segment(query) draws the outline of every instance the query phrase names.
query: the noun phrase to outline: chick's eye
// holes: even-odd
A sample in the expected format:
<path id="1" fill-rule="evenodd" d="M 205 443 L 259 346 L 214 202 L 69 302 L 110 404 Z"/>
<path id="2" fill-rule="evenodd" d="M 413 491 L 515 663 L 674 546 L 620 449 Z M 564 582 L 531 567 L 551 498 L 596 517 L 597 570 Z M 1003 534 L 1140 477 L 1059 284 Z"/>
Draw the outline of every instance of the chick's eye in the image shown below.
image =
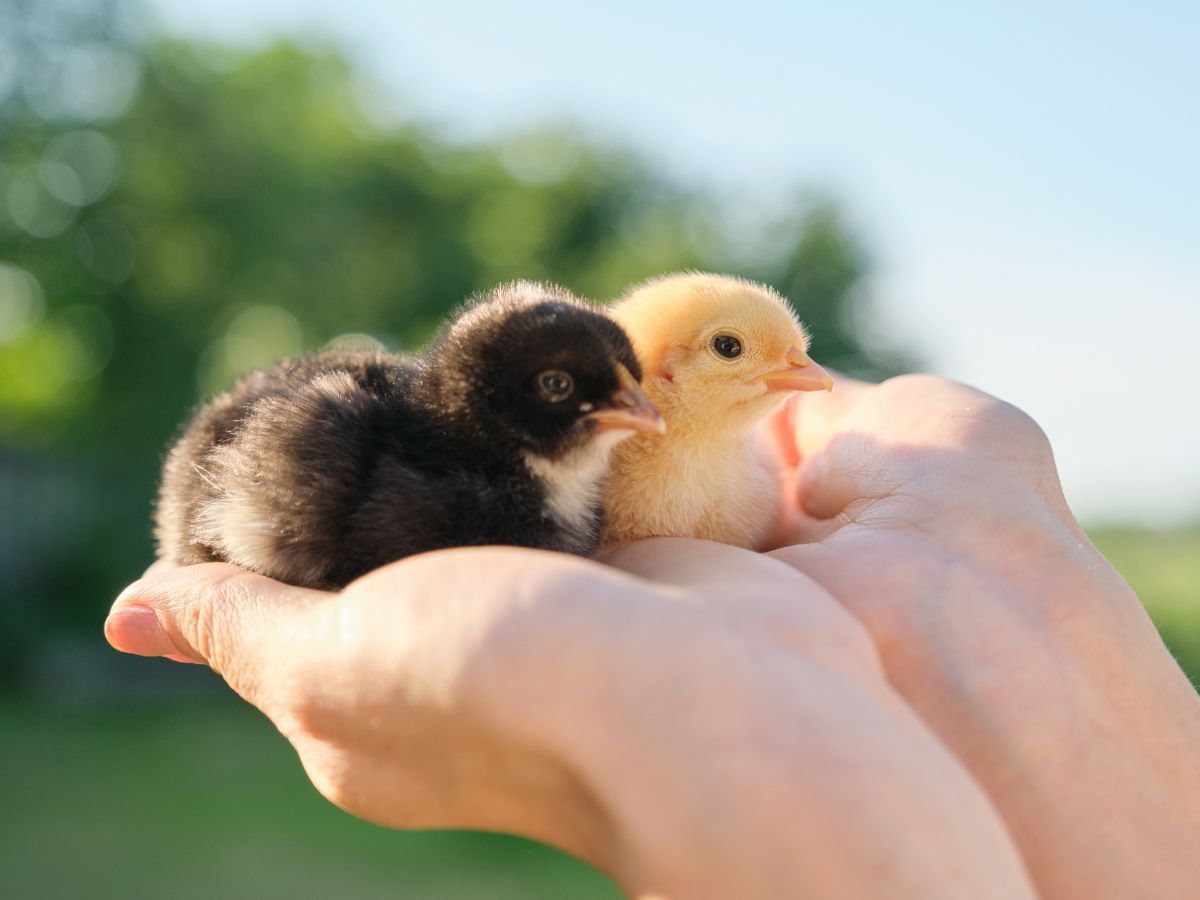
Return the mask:
<path id="1" fill-rule="evenodd" d="M 570 375 L 560 370 L 549 370 L 540 374 L 537 379 L 538 390 L 542 397 L 552 402 L 558 402 L 567 398 L 573 390 L 573 381 Z"/>
<path id="2" fill-rule="evenodd" d="M 713 338 L 712 344 L 713 348 L 717 354 L 728 359 L 733 359 L 741 355 L 742 351 L 741 342 L 737 338 L 730 335 L 718 335 Z"/>

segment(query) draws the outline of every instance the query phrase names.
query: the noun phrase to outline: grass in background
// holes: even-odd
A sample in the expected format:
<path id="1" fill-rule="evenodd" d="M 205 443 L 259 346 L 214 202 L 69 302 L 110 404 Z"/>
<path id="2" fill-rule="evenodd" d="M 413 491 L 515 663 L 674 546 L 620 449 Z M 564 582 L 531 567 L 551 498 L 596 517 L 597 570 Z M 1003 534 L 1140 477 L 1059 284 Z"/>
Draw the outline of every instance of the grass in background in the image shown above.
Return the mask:
<path id="1" fill-rule="evenodd" d="M 0 708 L 0 897 L 45 900 L 52 898 L 266 898 L 419 898 L 423 900 L 559 900 L 613 900 L 621 895 L 609 881 L 590 867 L 538 844 L 505 836 L 465 832 L 403 833 L 374 826 L 350 817 L 322 799 L 308 782 L 294 753 L 263 716 L 236 700 L 191 700 L 178 704 L 120 711 Z"/>
<path id="2" fill-rule="evenodd" d="M 1121 527 L 1094 528 L 1089 531 L 1096 545 L 1138 593 L 1171 651 L 1195 684 L 1200 685 L 1200 525 L 1189 528 L 1166 531 Z"/>

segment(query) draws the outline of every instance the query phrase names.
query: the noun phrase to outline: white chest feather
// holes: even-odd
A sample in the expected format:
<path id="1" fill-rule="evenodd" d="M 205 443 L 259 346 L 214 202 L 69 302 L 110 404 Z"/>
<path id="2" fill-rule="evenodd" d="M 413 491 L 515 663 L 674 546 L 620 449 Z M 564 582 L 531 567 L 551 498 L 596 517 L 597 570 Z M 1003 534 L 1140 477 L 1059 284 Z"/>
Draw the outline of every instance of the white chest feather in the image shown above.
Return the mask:
<path id="1" fill-rule="evenodd" d="M 529 454 L 524 458 L 528 469 L 545 484 L 549 510 L 559 524 L 577 535 L 584 535 L 595 528 L 595 511 L 600 502 L 602 486 L 608 467 L 612 449 L 622 440 L 630 435 L 631 431 L 617 430 L 601 433 L 582 447 L 556 459 L 549 459 Z"/>

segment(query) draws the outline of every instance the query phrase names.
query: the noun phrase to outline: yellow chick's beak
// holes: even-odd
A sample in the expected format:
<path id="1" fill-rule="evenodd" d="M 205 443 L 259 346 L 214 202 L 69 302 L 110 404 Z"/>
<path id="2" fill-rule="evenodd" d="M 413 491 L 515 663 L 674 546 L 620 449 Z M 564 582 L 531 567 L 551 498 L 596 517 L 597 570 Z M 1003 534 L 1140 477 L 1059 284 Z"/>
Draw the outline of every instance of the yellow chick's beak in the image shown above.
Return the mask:
<path id="1" fill-rule="evenodd" d="M 787 353 L 787 360 L 791 364 L 788 368 L 766 373 L 760 379 L 766 386 L 768 392 L 781 391 L 813 391 L 822 390 L 831 391 L 833 387 L 833 380 L 827 371 L 810 359 L 803 351 L 792 349 Z"/>
<path id="2" fill-rule="evenodd" d="M 623 430 L 664 432 L 666 428 L 665 420 L 644 394 L 635 378 L 622 363 L 614 363 L 619 386 L 611 397 L 612 406 L 608 406 L 590 413 L 584 418 L 597 422 L 597 431 Z"/>

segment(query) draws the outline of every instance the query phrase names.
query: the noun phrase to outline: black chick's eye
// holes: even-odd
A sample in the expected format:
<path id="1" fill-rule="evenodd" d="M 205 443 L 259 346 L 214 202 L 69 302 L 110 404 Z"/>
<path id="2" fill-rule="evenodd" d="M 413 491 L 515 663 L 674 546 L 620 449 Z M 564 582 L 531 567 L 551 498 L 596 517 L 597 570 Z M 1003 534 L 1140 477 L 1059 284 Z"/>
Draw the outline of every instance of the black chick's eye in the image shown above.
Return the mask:
<path id="1" fill-rule="evenodd" d="M 713 348 L 717 354 L 728 359 L 734 359 L 741 355 L 742 351 L 742 346 L 739 339 L 730 335 L 718 335 L 713 338 L 712 344 Z"/>
<path id="2" fill-rule="evenodd" d="M 560 370 L 547 370 L 537 377 L 537 388 L 540 395 L 545 399 L 551 402 L 560 402 L 569 397 L 573 390 L 573 381 L 570 375 Z"/>

